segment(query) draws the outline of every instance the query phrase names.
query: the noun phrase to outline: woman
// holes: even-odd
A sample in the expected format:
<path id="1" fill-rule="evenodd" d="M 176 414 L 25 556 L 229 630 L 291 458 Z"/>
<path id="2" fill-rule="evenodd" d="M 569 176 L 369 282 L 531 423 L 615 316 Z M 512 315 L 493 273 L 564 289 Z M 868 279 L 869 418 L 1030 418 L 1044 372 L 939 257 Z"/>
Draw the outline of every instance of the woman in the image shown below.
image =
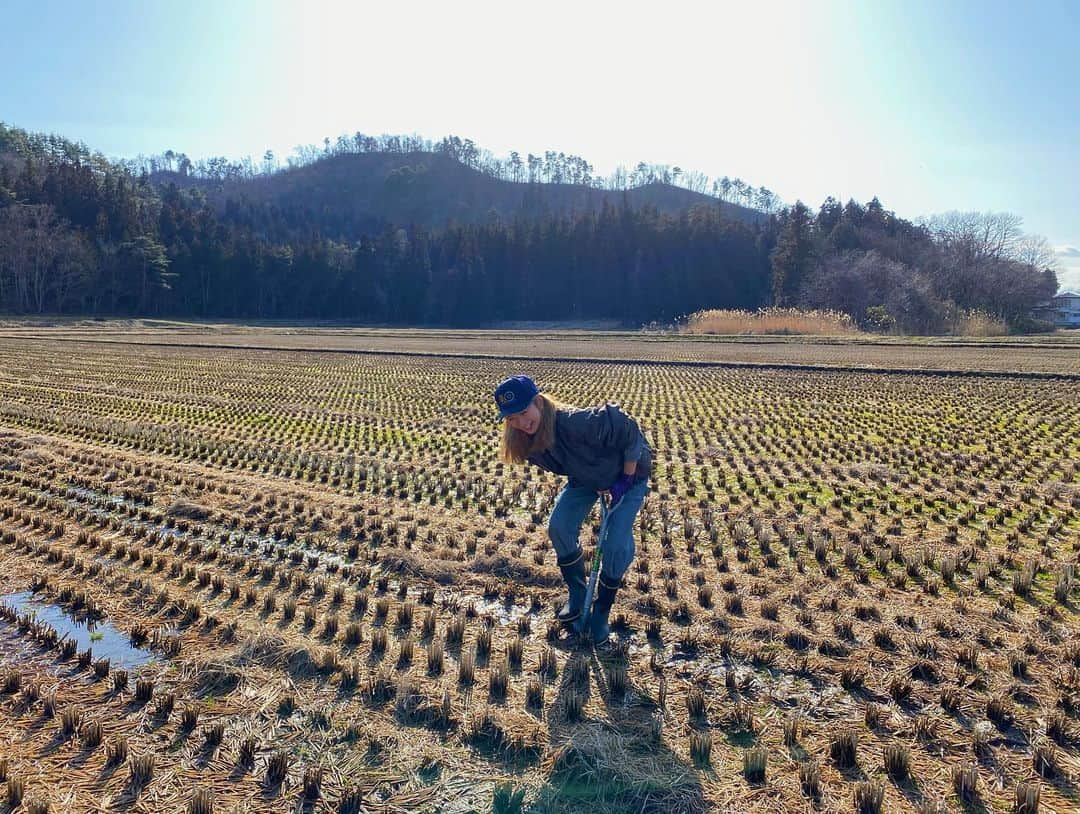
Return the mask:
<path id="1" fill-rule="evenodd" d="M 634 555 L 633 524 L 647 493 L 652 460 L 651 449 L 636 422 L 613 403 L 581 410 L 561 403 L 541 392 L 530 377 L 518 374 L 502 381 L 493 394 L 504 424 L 499 456 L 506 463 L 528 462 L 553 473 L 568 476 L 568 482 L 559 493 L 548 523 L 548 533 L 556 552 L 558 565 L 568 588 L 569 596 L 556 618 L 598 646 L 607 642 L 610 633 L 609 616 L 617 591 Z M 581 620 L 586 590 L 586 563 L 578 539 L 581 527 L 599 496 L 606 493 L 610 498 L 610 510 L 594 604 L 585 630 Z"/>

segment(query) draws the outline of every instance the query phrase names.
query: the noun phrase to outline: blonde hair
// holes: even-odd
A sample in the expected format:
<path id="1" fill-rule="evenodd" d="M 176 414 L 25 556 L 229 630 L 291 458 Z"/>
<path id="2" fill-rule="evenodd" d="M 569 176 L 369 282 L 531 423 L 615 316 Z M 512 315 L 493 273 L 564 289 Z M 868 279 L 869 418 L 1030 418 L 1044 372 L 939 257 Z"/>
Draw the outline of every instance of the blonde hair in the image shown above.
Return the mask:
<path id="1" fill-rule="evenodd" d="M 530 456 L 550 449 L 554 442 L 556 414 L 560 409 L 566 409 L 568 406 L 544 393 L 538 393 L 531 402 L 536 405 L 540 411 L 541 416 L 539 428 L 532 436 L 511 427 L 508 420 L 504 420 L 502 437 L 499 448 L 499 459 L 504 462 L 513 464 L 522 463 Z"/>

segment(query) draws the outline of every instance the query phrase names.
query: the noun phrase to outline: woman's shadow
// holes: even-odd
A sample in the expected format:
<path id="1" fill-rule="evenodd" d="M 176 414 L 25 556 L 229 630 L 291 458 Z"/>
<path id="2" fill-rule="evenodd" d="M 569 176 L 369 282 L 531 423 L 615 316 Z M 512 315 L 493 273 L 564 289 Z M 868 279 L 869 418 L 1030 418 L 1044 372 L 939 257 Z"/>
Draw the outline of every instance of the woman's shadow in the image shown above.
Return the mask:
<path id="1" fill-rule="evenodd" d="M 703 812 L 709 810 L 696 770 L 668 747 L 662 726 L 663 718 L 658 699 L 630 679 L 625 649 L 599 655 L 593 648 L 578 645 L 571 648 L 558 680 L 555 696 L 545 709 L 549 736 L 549 750 L 543 768 L 548 780 L 529 809 L 532 813 L 570 806 L 576 810 L 602 810 L 606 812 Z M 601 707 L 607 715 L 597 715 Z"/>

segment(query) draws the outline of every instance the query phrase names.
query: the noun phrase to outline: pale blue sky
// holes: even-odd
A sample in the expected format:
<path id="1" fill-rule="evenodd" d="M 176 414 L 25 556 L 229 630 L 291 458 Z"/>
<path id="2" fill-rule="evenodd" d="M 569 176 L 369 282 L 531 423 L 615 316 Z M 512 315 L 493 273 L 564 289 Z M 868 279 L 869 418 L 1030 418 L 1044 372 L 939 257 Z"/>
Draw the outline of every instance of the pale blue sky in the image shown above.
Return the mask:
<path id="1" fill-rule="evenodd" d="M 194 157 L 288 154 L 294 146 L 346 133 L 417 133 L 434 140 L 449 133 L 471 138 L 497 154 L 559 150 L 582 155 L 602 173 L 642 160 L 737 177 L 817 207 L 826 196 L 867 200 L 876 194 L 886 206 L 909 218 L 953 209 L 1011 211 L 1024 217 L 1026 231 L 1044 235 L 1062 249 L 1063 285 L 1080 290 L 1080 87 L 1075 54 L 1080 44 L 1080 2 L 972 2 L 968 0 L 877 2 L 742 2 L 469 2 L 349 3 L 231 0 L 64 2 L 5 0 L 2 15 L 6 73 L 0 85 L 0 120 L 28 129 L 60 133 L 117 158 L 174 149 Z"/>

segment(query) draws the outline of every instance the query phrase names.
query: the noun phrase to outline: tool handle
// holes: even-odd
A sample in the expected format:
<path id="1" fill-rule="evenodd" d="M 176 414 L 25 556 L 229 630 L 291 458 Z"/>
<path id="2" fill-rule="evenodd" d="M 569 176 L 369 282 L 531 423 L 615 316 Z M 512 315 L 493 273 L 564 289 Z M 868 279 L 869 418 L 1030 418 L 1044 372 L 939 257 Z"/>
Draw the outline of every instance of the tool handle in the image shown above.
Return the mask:
<path id="1" fill-rule="evenodd" d="M 601 525 L 598 535 L 597 545 L 594 555 L 588 584 L 581 615 L 581 626 L 583 631 L 591 614 L 591 610 L 600 568 L 603 544 L 606 534 L 609 511 L 605 497 L 601 495 L 600 499 L 601 509 Z"/>

